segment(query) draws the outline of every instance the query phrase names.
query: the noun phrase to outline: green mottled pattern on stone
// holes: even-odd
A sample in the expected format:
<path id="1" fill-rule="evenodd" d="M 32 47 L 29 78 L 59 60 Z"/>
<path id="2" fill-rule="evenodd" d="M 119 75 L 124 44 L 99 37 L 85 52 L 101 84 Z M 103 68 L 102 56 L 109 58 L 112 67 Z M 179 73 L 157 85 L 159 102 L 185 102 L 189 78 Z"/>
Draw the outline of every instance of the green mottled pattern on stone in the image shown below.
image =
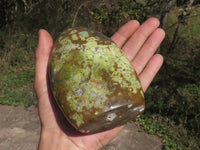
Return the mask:
<path id="1" fill-rule="evenodd" d="M 143 106 L 144 110 L 144 97 L 141 85 L 134 69 L 128 60 L 114 43 L 98 33 L 86 29 L 78 28 L 70 28 L 61 33 L 53 48 L 50 61 L 50 74 L 51 88 L 54 96 L 65 115 L 75 128 L 80 128 L 89 121 L 107 112 L 125 105 Z M 79 130 L 83 132 L 85 130 Z"/>

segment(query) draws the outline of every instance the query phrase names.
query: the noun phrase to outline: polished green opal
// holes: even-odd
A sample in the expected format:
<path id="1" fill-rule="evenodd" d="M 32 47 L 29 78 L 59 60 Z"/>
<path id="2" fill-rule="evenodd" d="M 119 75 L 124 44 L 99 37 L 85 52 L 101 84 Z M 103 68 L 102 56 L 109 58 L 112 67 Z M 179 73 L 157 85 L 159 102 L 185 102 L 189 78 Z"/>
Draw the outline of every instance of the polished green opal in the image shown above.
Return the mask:
<path id="1" fill-rule="evenodd" d="M 91 31 L 84 28 L 71 28 L 62 32 L 54 44 L 49 64 L 49 73 L 51 89 L 54 97 L 65 116 L 75 129 L 83 133 L 91 133 L 104 131 L 126 123 L 127 122 L 138 117 L 143 113 L 145 106 L 144 94 L 136 73 L 130 62 L 128 60 L 123 54 L 120 48 L 117 47 L 115 43 L 110 40 L 109 38 L 98 32 Z"/>

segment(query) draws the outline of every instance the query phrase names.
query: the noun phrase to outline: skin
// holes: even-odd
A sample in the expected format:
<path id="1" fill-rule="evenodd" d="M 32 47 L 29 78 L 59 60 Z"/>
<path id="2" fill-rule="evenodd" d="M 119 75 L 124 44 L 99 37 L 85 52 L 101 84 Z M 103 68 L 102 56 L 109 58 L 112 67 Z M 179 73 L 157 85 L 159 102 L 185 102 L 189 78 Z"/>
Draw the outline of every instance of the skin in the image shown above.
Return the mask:
<path id="1" fill-rule="evenodd" d="M 38 105 L 39 115 L 41 123 L 41 131 L 40 140 L 38 148 L 40 150 L 56 150 L 54 149 L 63 150 L 96 150 L 107 144 L 110 141 L 119 133 L 123 126 L 118 127 L 108 131 L 92 134 L 82 135 L 78 133 L 71 127 L 62 114 L 55 103 L 50 92 L 47 71 L 48 73 L 48 63 L 53 42 L 51 35 L 45 30 L 41 29 L 39 32 L 39 37 L 38 46 L 36 51 L 35 72 L 35 81 L 34 85 L 35 89 L 38 99 Z M 150 18 L 141 25 L 135 20 L 130 21 L 121 27 L 111 38 L 122 50 L 124 54 L 129 60 L 135 69 L 138 75 L 142 85 L 143 90 L 145 91 L 159 70 L 162 65 L 163 61 L 163 57 L 159 54 L 154 54 L 156 50 L 159 46 L 164 38 L 165 34 L 163 30 L 159 28 L 159 21 L 155 18 Z"/>

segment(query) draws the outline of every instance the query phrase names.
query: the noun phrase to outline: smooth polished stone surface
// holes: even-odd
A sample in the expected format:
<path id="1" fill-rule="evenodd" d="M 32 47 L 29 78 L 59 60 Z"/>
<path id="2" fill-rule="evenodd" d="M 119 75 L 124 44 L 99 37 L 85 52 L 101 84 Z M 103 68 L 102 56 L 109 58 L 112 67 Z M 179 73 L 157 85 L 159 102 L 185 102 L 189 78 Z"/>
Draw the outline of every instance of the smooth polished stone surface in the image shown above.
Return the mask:
<path id="1" fill-rule="evenodd" d="M 143 91 L 135 70 L 119 48 L 107 37 L 100 33 L 91 31 L 84 28 L 70 28 L 61 33 L 53 47 L 49 65 L 49 72 L 51 89 L 55 99 L 69 122 L 79 131 L 83 133 L 91 133 L 104 131 L 126 123 L 130 120 L 134 119 L 142 114 L 145 108 L 145 103 Z"/>

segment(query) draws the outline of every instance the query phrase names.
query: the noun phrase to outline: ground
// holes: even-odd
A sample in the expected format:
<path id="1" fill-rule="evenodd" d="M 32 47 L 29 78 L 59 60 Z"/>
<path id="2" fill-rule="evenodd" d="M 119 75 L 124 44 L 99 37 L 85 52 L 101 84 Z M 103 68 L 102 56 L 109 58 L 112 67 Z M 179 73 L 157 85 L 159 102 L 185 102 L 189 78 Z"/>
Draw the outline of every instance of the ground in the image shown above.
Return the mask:
<path id="1" fill-rule="evenodd" d="M 16 107 L 10 106 L 0 105 L 0 119 L 1 117 L 0 125 L 0 150 L 36 150 L 39 138 L 40 130 L 40 124 L 36 107 L 32 106 L 28 108 L 21 106 Z M 140 126 L 136 123 L 128 123 L 124 129 L 120 133 L 116 138 L 107 145 L 100 150 L 158 150 L 162 150 L 162 139 L 156 136 L 147 134 L 146 132 L 141 131 Z"/>

